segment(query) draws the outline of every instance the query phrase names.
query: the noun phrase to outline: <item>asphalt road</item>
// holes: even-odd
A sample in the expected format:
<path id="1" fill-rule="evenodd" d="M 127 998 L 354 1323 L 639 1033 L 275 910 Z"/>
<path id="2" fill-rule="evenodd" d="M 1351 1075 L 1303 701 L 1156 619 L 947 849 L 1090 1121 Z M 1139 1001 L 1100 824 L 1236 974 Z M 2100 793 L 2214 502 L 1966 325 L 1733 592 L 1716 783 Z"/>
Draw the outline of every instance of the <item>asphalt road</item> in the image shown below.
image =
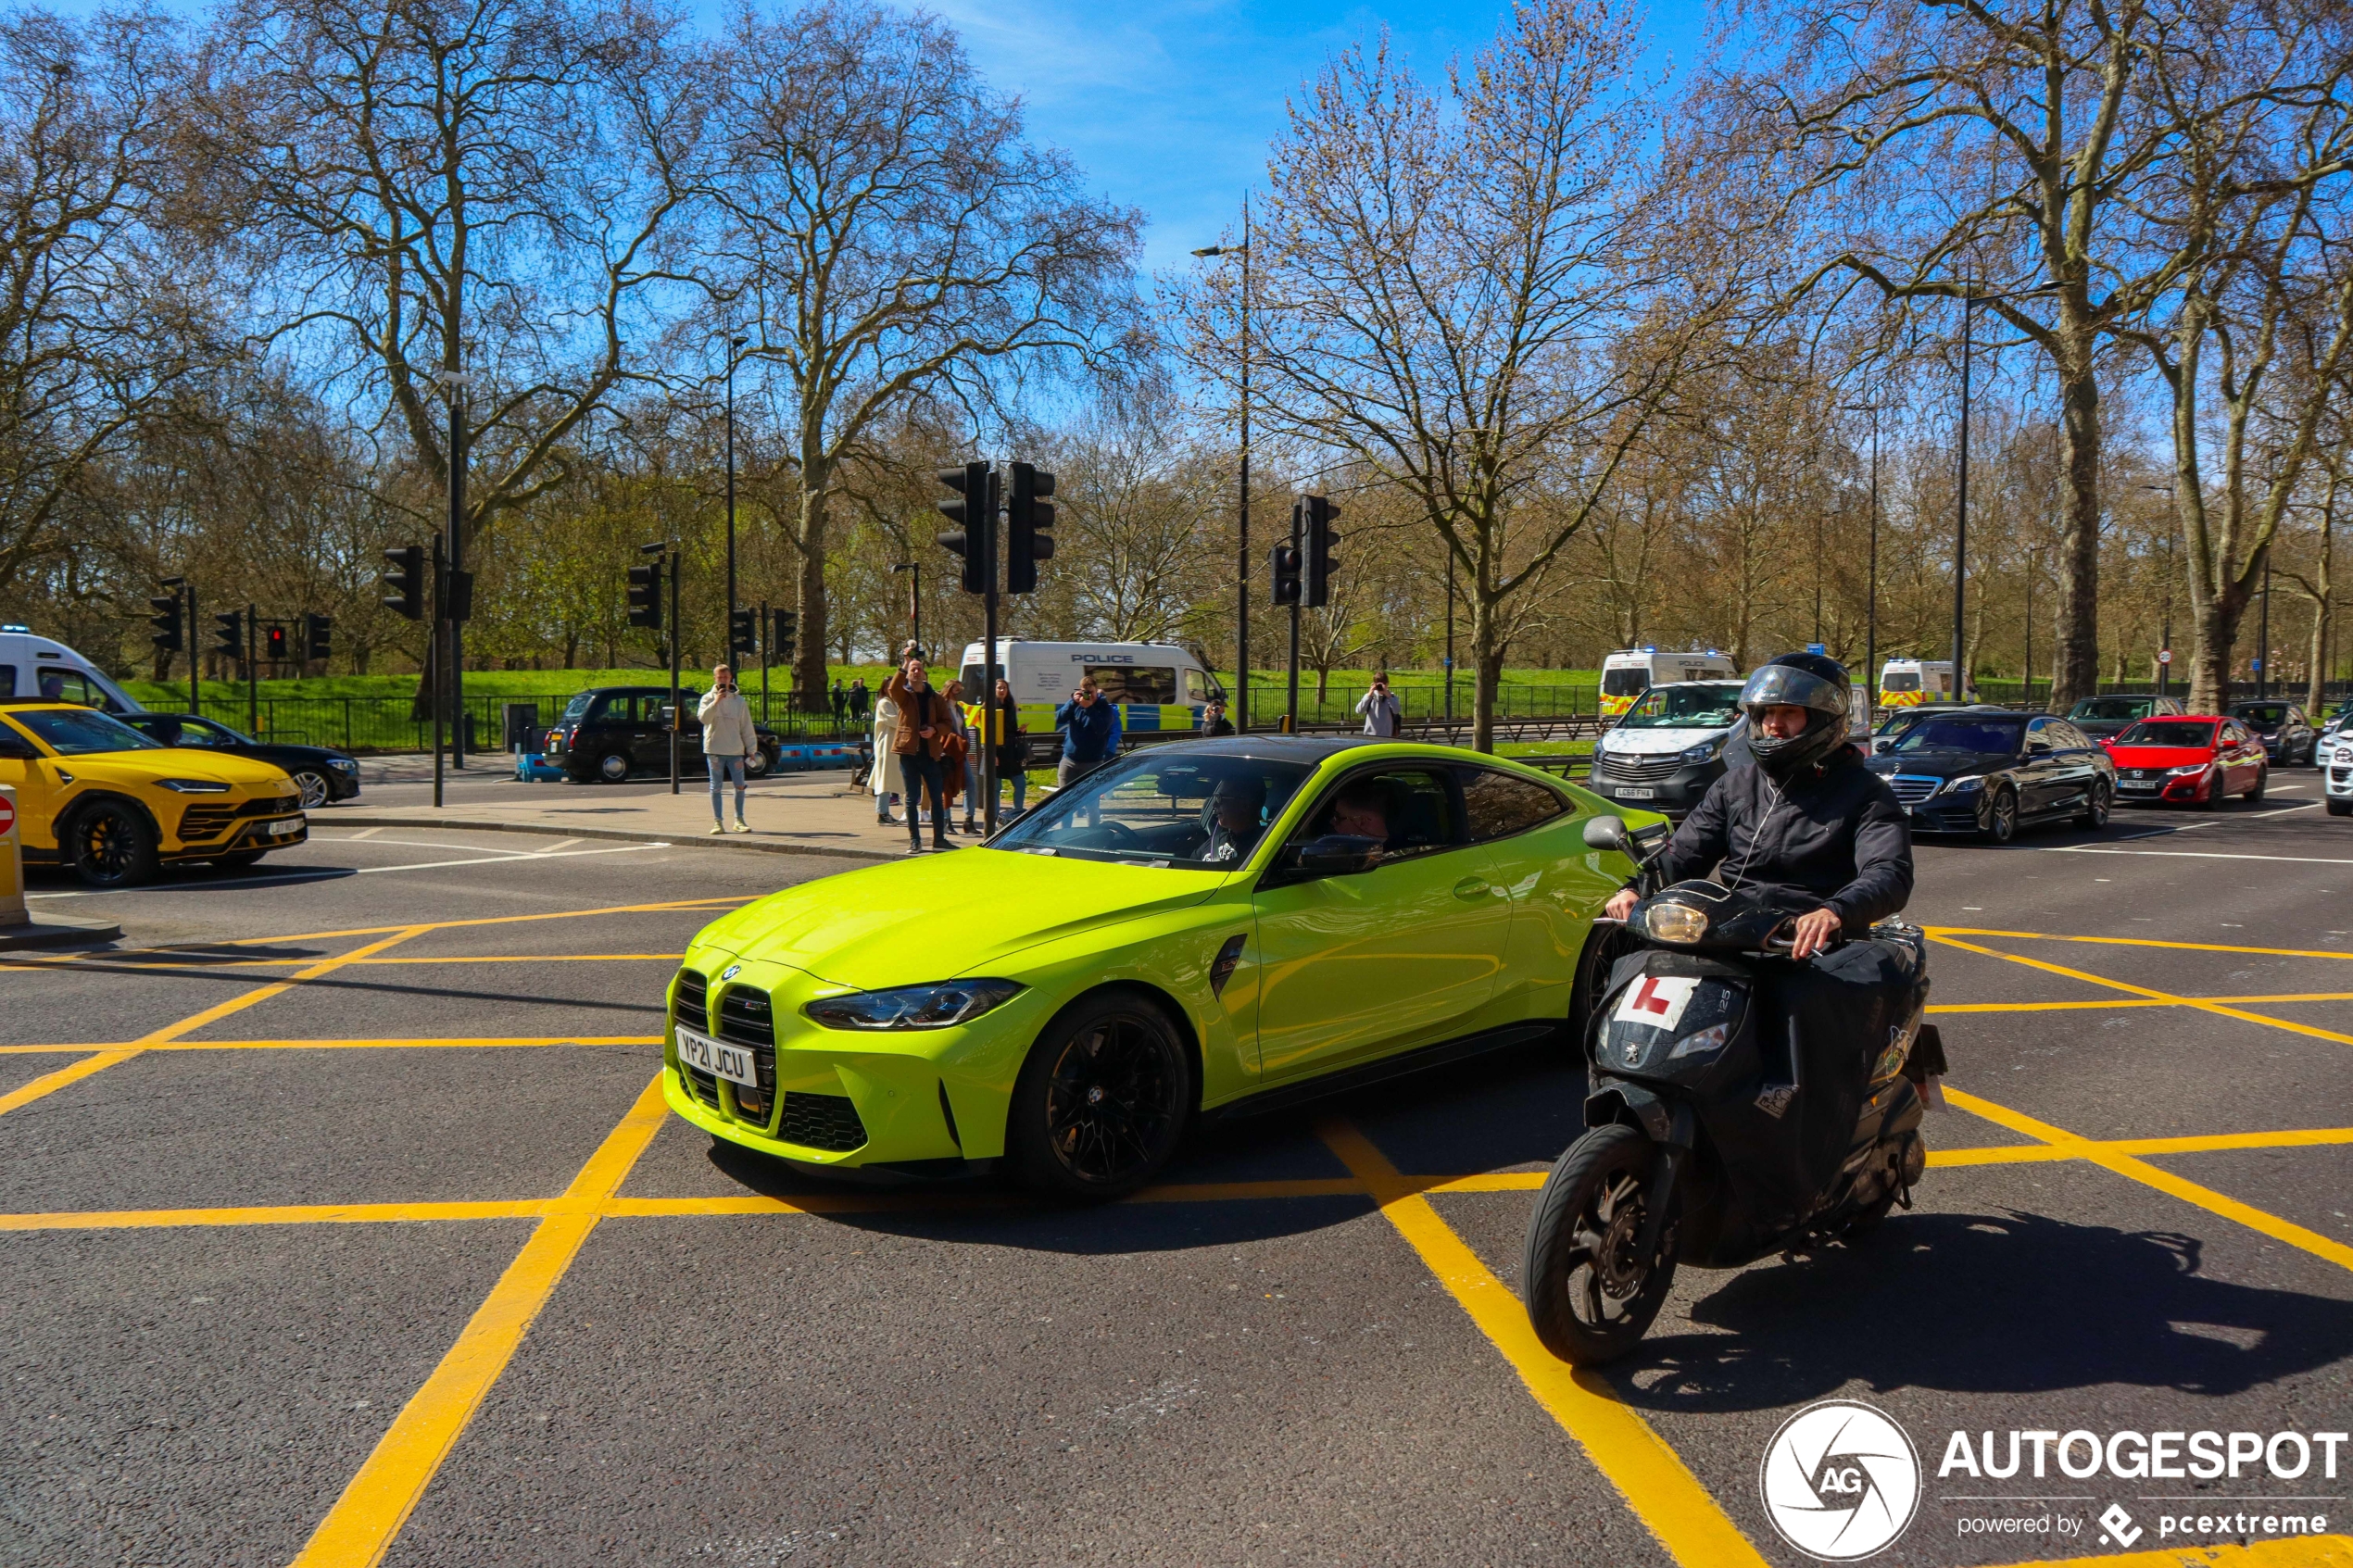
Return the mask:
<path id="1" fill-rule="evenodd" d="M 896 1197 L 828 1189 L 724 1149 L 648 1107 L 665 979 L 691 932 L 719 909 L 833 866 L 780 856 L 316 824 L 314 841 L 245 878 L 194 871 L 103 898 L 35 873 L 45 906 L 119 918 L 126 939 L 108 954 L 0 968 L 0 1562 L 10 1563 L 1802 1563 L 1759 1500 L 1759 1461 L 1780 1424 L 1812 1400 L 1863 1399 L 1899 1424 L 1925 1463 L 1916 1517 L 1881 1562 L 1989 1564 L 2237 1539 L 2235 1529 L 2159 1533 L 2170 1510 L 2309 1512 L 2336 1541 L 2273 1543 L 2247 1562 L 2344 1561 L 2353 1451 L 2291 1479 L 2247 1468 L 2233 1481 L 1938 1475 L 1953 1432 L 2342 1432 L 2353 1424 L 2353 824 L 2322 816 L 2312 774 L 2295 773 L 2261 805 L 2206 816 L 2128 810 L 2107 834 L 2041 831 L 2005 849 L 1924 846 L 1914 918 L 1937 929 L 1934 993 L 1957 1091 L 1927 1128 L 1936 1158 L 1918 1198 L 1869 1244 L 1719 1273 L 1686 1270 L 1643 1351 L 1605 1377 L 1570 1378 L 1532 1344 L 1512 1295 L 1531 1187 L 1578 1130 L 1579 1075 L 1543 1048 L 1486 1060 L 1200 1139 L 1148 1199 L 1093 1211 L 1043 1210 L 992 1190 Z"/>

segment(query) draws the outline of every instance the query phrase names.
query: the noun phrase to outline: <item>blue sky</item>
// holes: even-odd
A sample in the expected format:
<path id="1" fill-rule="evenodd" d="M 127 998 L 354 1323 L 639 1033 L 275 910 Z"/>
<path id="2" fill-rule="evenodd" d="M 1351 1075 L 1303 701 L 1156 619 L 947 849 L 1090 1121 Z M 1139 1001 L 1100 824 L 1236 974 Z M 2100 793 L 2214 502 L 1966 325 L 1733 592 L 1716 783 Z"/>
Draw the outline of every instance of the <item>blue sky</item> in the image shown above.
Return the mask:
<path id="1" fill-rule="evenodd" d="M 1136 0 L 1113 7 L 1095 0 L 946 0 L 935 7 L 961 31 L 977 67 L 996 88 L 1023 97 L 1035 137 L 1070 152 L 1101 194 L 1148 214 L 1147 261 L 1151 268 L 1173 266 L 1235 220 L 1243 190 L 1263 179 L 1267 144 L 1284 126 L 1286 99 L 1336 51 L 1389 27 L 1393 47 L 1417 69 L 1434 76 L 1450 56 L 1468 53 L 1494 35 L 1507 7 L 1479 0 L 1453 5 L 1403 0 L 1374 6 L 1327 0 Z M 1695 51 L 1705 12 L 1694 0 L 1660 0 L 1648 14 L 1656 65 L 1685 66 Z"/>

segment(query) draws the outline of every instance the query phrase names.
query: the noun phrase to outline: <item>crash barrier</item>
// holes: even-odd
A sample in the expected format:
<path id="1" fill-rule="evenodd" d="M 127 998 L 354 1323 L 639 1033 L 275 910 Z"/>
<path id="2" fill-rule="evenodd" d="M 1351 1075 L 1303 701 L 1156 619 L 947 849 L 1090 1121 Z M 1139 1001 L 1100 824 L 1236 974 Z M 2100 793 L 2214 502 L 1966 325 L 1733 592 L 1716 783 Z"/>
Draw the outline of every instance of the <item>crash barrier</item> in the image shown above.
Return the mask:
<path id="1" fill-rule="evenodd" d="M 357 755 L 431 751 L 434 732 L 430 714 L 418 718 L 411 697 L 267 697 L 249 707 L 241 696 L 208 690 L 203 694 L 202 715 L 268 742 L 330 746 Z M 518 743 L 536 747 L 547 727 L 556 721 L 572 697 L 567 693 L 528 698 L 503 696 L 469 697 L 463 705 L 470 750 L 482 750 L 484 739 L 497 736 L 495 749 L 510 752 Z M 779 707 L 770 718 L 761 719 L 754 704 L 754 721 L 793 740 L 853 740 L 869 727 L 865 722 L 837 722 L 829 715 L 787 714 Z M 186 712 L 184 695 L 174 698 L 142 699 L 151 710 Z"/>

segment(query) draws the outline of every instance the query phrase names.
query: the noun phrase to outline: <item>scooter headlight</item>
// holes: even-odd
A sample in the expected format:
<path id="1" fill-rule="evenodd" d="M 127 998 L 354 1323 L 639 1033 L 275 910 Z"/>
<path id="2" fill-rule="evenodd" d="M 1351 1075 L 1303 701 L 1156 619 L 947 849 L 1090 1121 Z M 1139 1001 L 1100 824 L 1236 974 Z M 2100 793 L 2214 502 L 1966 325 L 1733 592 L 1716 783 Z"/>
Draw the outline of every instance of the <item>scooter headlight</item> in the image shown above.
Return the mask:
<path id="1" fill-rule="evenodd" d="M 1708 927 L 1708 917 L 1705 912 L 1682 904 L 1665 903 L 1654 905 L 1645 912 L 1644 922 L 1646 933 L 1655 940 L 1680 945 L 1695 944 L 1704 937 Z"/>
<path id="2" fill-rule="evenodd" d="M 1686 1036 L 1678 1042 L 1669 1054 L 1670 1059 L 1712 1054 L 1723 1047 L 1730 1036 L 1730 1026 L 1726 1023 L 1718 1023 Z"/>

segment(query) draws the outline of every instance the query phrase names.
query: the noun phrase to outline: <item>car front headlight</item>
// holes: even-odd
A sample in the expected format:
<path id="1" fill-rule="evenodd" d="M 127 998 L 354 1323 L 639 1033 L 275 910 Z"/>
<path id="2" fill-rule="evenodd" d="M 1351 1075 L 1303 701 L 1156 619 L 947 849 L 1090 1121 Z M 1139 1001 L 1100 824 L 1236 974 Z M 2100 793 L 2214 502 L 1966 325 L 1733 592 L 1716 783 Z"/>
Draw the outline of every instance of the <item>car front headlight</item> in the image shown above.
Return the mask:
<path id="1" fill-rule="evenodd" d="M 220 782 L 181 778 L 167 778 L 157 781 L 159 787 L 181 794 L 226 794 L 232 788 L 228 784 Z"/>
<path id="2" fill-rule="evenodd" d="M 2199 762 L 2168 768 L 2167 772 L 2168 776 L 2191 776 L 2206 771 L 2211 764 L 2208 762 Z"/>
<path id="3" fill-rule="evenodd" d="M 1703 763 L 1713 760 L 1720 754 L 1725 741 L 1719 737 L 1685 749 L 1680 755 L 1682 761 L 1693 763 Z"/>
<path id="4" fill-rule="evenodd" d="M 359 765 L 355 759 L 341 758 L 329 759 L 329 765 L 339 771 L 346 773 L 356 773 Z"/>
<path id="5" fill-rule="evenodd" d="M 1655 904 L 1645 912 L 1644 924 L 1648 935 L 1655 940 L 1681 945 L 1695 944 L 1704 937 L 1708 927 L 1708 918 L 1705 912 L 1682 904 Z"/>
<path id="6" fill-rule="evenodd" d="M 1948 781 L 1942 793 L 1956 795 L 1982 790 L 1985 782 L 1982 775 L 1968 775 Z"/>
<path id="7" fill-rule="evenodd" d="M 969 1022 L 1002 1005 L 1025 988 L 1020 983 L 1000 979 L 964 980 L 852 994 L 820 999 L 804 1005 L 803 1014 L 824 1028 L 849 1030 L 913 1030 L 949 1028 Z"/>

